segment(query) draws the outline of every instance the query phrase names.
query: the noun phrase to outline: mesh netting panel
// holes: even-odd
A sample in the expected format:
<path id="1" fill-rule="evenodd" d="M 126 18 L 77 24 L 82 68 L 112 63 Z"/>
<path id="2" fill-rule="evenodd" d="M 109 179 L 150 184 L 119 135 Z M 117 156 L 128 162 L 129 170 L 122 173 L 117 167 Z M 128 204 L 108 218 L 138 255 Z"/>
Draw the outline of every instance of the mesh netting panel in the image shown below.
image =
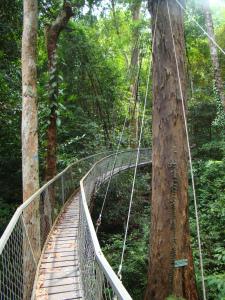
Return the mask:
<path id="1" fill-rule="evenodd" d="M 80 180 L 94 163 L 106 155 L 106 153 L 101 153 L 79 161 L 73 164 L 66 169 L 43 187 L 17 210 L 9 224 L 0 241 L 0 299 L 9 300 L 31 299 L 32 291 L 38 263 L 43 247 L 50 231 L 65 202 L 79 185 Z"/>
<path id="2" fill-rule="evenodd" d="M 119 152 L 117 156 L 113 154 L 101 160 L 94 165 L 81 182 L 80 214 L 79 237 L 79 260 L 81 271 L 84 295 L 84 299 L 131 299 L 131 298 L 109 265 L 101 251 L 89 212 L 88 207 L 91 203 L 91 199 L 96 190 L 96 187 L 100 186 L 104 181 L 109 180 L 111 175 L 119 173 L 120 171 L 128 169 L 136 166 L 137 150 L 131 150 L 129 151 L 125 151 Z M 139 154 L 138 165 L 150 164 L 151 154 L 149 149 L 141 149 Z"/>

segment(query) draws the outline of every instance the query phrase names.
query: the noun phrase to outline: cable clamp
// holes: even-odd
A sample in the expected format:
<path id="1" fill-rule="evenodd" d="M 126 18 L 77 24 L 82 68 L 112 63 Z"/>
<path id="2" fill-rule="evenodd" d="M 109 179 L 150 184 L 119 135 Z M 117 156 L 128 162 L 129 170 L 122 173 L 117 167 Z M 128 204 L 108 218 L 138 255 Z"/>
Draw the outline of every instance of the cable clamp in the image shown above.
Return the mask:
<path id="1" fill-rule="evenodd" d="M 100 213 L 98 220 L 97 218 L 96 226 L 99 227 L 101 224 L 101 215 Z"/>
<path id="2" fill-rule="evenodd" d="M 122 268 L 122 264 L 119 265 L 119 271 L 118 269 L 117 275 L 120 280 L 121 282 L 122 280 L 122 273 L 121 275 Z"/>

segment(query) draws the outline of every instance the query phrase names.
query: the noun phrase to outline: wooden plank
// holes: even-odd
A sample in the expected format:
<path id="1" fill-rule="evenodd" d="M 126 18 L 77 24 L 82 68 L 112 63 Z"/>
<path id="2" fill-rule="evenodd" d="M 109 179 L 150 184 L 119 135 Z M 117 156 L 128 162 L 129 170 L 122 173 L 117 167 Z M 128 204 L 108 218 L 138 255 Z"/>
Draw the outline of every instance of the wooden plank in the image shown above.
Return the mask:
<path id="1" fill-rule="evenodd" d="M 81 294 L 81 285 L 78 283 L 74 284 L 68 284 L 60 285 L 52 287 L 43 287 L 48 294 L 48 295 L 62 293 L 71 292 L 75 292 L 77 294 Z"/>
<path id="2" fill-rule="evenodd" d="M 76 239 L 78 235 L 76 234 L 66 234 L 68 235 L 58 236 L 52 236 L 49 241 L 53 240 L 57 240 L 70 239 Z"/>
<path id="3" fill-rule="evenodd" d="M 69 225 L 65 224 L 62 223 L 58 225 L 55 229 L 55 231 L 58 230 L 70 228 L 74 230 L 74 231 L 78 231 L 79 224 L 67 224 Z"/>
<path id="4" fill-rule="evenodd" d="M 67 252 L 68 256 L 70 253 L 74 253 L 74 250 L 68 250 L 64 248 L 65 249 L 61 249 L 57 248 L 59 249 L 49 249 L 47 252 L 47 249 L 45 253 L 48 254 L 55 254 L 57 257 L 57 254 L 59 254 L 63 252 L 65 255 Z"/>
<path id="5" fill-rule="evenodd" d="M 57 222 L 57 225 L 62 224 L 66 224 L 64 225 L 71 224 L 78 224 L 79 220 L 78 222 L 78 218 L 77 216 L 73 216 L 73 218 L 72 217 L 68 218 L 64 217 L 66 218 L 62 220 L 59 220 L 58 224 Z M 76 221 L 74 218 L 77 218 Z"/>
<path id="6" fill-rule="evenodd" d="M 73 227 L 74 228 L 78 228 L 79 226 L 79 224 L 77 223 L 59 223 L 57 227 L 54 229 L 58 229 L 63 227 L 64 228 L 69 228 L 67 227 L 71 228 Z"/>
<path id="7" fill-rule="evenodd" d="M 75 261 L 71 260 L 69 261 L 58 261 L 46 262 L 42 263 L 40 268 L 43 269 L 49 269 L 56 268 L 67 267 L 76 266 L 77 268 L 78 264 L 78 260 Z"/>
<path id="8" fill-rule="evenodd" d="M 74 223 L 78 222 L 79 218 L 79 215 L 76 215 L 75 212 L 73 216 L 66 216 L 62 219 L 59 219 L 59 223 L 62 222 L 64 223 L 65 221 L 65 223 L 70 222 L 71 223 L 76 222 Z"/>
<path id="9" fill-rule="evenodd" d="M 77 275 L 76 277 L 70 277 L 57 279 L 45 280 L 42 285 L 41 287 L 45 287 L 45 288 L 57 286 L 69 284 L 75 284 L 79 285 L 80 283 L 80 279 Z"/>
<path id="10" fill-rule="evenodd" d="M 79 269 L 79 267 L 77 266 L 71 265 L 73 266 L 69 265 L 71 266 L 65 266 L 50 268 L 41 268 L 40 270 L 40 274 L 57 273 L 66 273 L 66 274 L 74 271 L 78 271 Z"/>
<path id="11" fill-rule="evenodd" d="M 73 256 L 77 256 L 78 251 L 74 249 L 75 250 L 70 251 L 54 252 L 46 253 L 43 255 L 43 259 L 52 258 L 59 259 Z"/>
<path id="12" fill-rule="evenodd" d="M 76 261 L 78 260 L 78 256 L 76 255 L 71 255 L 69 256 L 62 257 L 54 258 L 56 257 L 51 257 L 43 258 L 42 263 L 50 263 L 55 261 L 56 262 L 71 261 Z"/>
<path id="13" fill-rule="evenodd" d="M 68 229 L 58 229 L 57 231 L 57 235 L 61 235 L 62 237 L 63 235 L 64 234 L 70 234 L 75 235 L 75 230 L 73 229 L 66 228 Z M 56 234 L 54 234 L 53 237 L 56 236 Z"/>
<path id="14" fill-rule="evenodd" d="M 58 258 L 53 258 L 43 259 L 42 262 L 43 264 L 47 263 L 60 262 L 58 263 L 62 262 L 60 263 L 67 262 L 74 262 L 77 266 L 78 262 L 78 257 L 76 256 L 67 256 L 69 257 L 60 258 L 56 259 Z M 41 264 L 40 269 L 42 266 Z"/>
<path id="15" fill-rule="evenodd" d="M 80 273 L 78 267 L 75 271 L 75 268 L 71 269 L 73 270 L 68 270 L 60 271 L 56 272 L 55 269 L 50 272 L 46 272 L 46 270 L 41 269 L 39 273 L 41 275 L 43 275 L 43 279 L 45 280 L 58 279 L 72 277 L 76 276 L 80 276 Z"/>
<path id="16" fill-rule="evenodd" d="M 46 294 L 46 292 L 44 291 L 43 290 L 43 295 L 39 295 L 36 299 L 41 300 L 70 300 L 83 299 L 81 294 L 75 294 L 74 292 L 70 292 L 57 294 L 50 295 Z M 46 296 L 46 295 L 47 295 L 47 299 Z"/>
<path id="17" fill-rule="evenodd" d="M 65 251 L 65 252 L 69 251 L 73 251 L 76 246 L 77 248 L 77 244 L 76 241 L 74 242 L 67 243 L 61 244 L 52 244 L 48 246 L 50 247 L 47 247 L 46 252 L 46 253 L 51 252 L 58 252 Z"/>
<path id="18" fill-rule="evenodd" d="M 61 239 L 70 237 L 70 239 L 77 239 L 78 235 L 78 232 L 66 232 L 62 235 L 60 231 L 58 235 L 53 235 L 49 241 L 50 242 L 52 240 L 59 240 Z"/>
<path id="19" fill-rule="evenodd" d="M 74 239 L 72 238 L 68 239 L 65 239 L 67 240 L 63 239 L 59 240 L 60 239 L 55 239 L 51 240 L 51 243 L 55 245 L 62 245 L 74 243 L 78 243 L 77 242 L 75 239 L 74 237 Z"/>
<path id="20" fill-rule="evenodd" d="M 64 237 L 66 236 L 52 236 L 50 240 L 48 241 L 51 242 L 60 241 L 64 241 L 76 239 L 76 236 L 70 236 L 72 237 L 68 236 Z"/>
<path id="21" fill-rule="evenodd" d="M 73 230 L 75 231 L 64 232 L 63 236 L 62 233 L 62 231 L 58 230 L 57 229 L 57 233 L 56 231 L 52 236 L 53 237 L 63 237 L 67 234 L 68 236 L 68 234 L 72 236 L 75 236 L 77 233 L 77 229 Z"/>
<path id="22" fill-rule="evenodd" d="M 46 245 L 48 246 L 46 248 L 47 251 L 54 248 L 54 247 L 58 247 L 62 245 L 66 245 L 66 247 L 70 247 L 72 245 L 74 250 L 75 247 L 77 247 L 77 241 L 76 237 L 72 237 L 68 240 L 54 240 L 54 239 Z"/>
<path id="23" fill-rule="evenodd" d="M 68 253 L 68 254 L 72 252 L 74 252 L 74 247 L 72 247 L 72 243 L 70 248 L 62 245 L 63 246 L 59 245 L 45 250 L 47 251 L 45 252 L 46 254 L 53 253 L 62 253 L 60 252 Z"/>
<path id="24" fill-rule="evenodd" d="M 73 219 L 74 221 L 74 217 L 78 217 L 79 215 L 79 208 L 75 209 L 72 209 L 71 207 L 71 213 L 65 213 L 62 218 L 58 219 L 60 220 L 64 219 L 64 218 L 68 220 L 72 220 Z"/>

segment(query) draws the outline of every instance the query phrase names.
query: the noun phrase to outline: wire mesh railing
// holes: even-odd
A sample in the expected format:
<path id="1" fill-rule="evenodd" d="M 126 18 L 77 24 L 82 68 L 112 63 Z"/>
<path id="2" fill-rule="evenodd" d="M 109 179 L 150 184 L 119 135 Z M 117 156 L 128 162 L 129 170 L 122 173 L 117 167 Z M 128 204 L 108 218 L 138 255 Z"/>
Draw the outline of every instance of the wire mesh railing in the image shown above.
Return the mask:
<path id="1" fill-rule="evenodd" d="M 91 199 L 96 190 L 102 183 L 110 178 L 111 172 L 115 175 L 121 171 L 135 166 L 137 153 L 137 150 L 119 151 L 115 164 L 115 154 L 112 154 L 102 159 L 93 165 L 93 166 L 83 178 L 80 183 L 81 192 L 80 207 L 79 244 L 78 242 L 79 259 L 84 296 L 84 299 L 88 300 L 113 299 L 120 299 L 127 300 L 132 299 L 124 287 L 122 283 L 114 272 L 104 256 L 101 250 L 91 218 L 89 210 L 91 206 Z M 150 149 L 141 149 L 140 151 L 138 165 L 145 165 L 150 163 L 151 159 L 151 153 Z"/>
<path id="2" fill-rule="evenodd" d="M 107 153 L 102 153 L 88 157 L 70 165 L 63 171 L 47 183 L 18 208 L 2 236 L 0 240 L 0 299 L 8 300 L 17 299 L 31 299 L 34 281 L 41 253 L 49 233 L 66 200 L 68 200 L 80 183 L 81 188 L 79 234 L 79 257 L 83 288 L 85 299 L 131 299 L 129 295 L 103 255 L 101 251 L 88 208 L 91 202 L 91 197 L 101 183 L 107 180 L 110 176 L 112 168 L 114 174 L 131 167 L 135 165 L 137 150 L 119 152 L 115 166 L 114 166 L 115 154 L 107 156 Z M 150 150 L 141 150 L 140 155 L 139 164 L 145 164 L 150 162 Z"/>
<path id="3" fill-rule="evenodd" d="M 42 187 L 17 209 L 0 240 L 0 299 L 9 300 L 31 299 L 34 281 L 40 255 L 48 235 L 65 202 L 79 185 L 80 180 L 91 167 L 94 163 L 106 155 L 106 153 L 102 153 L 93 155 L 72 164 Z"/>

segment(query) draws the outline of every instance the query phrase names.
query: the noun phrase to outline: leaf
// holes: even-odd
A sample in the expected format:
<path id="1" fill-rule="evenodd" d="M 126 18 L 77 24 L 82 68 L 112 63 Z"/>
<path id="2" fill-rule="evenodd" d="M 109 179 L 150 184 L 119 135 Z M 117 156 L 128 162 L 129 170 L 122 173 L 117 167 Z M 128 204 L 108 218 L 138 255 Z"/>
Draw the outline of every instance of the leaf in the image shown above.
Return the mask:
<path id="1" fill-rule="evenodd" d="M 64 80 L 62 76 L 60 75 L 58 75 L 58 77 L 62 82 Z"/>
<path id="2" fill-rule="evenodd" d="M 56 123 L 59 128 L 61 125 L 61 119 L 59 118 L 57 118 Z"/>
<path id="3" fill-rule="evenodd" d="M 57 86 L 57 82 L 54 82 L 50 85 L 54 88 Z"/>

